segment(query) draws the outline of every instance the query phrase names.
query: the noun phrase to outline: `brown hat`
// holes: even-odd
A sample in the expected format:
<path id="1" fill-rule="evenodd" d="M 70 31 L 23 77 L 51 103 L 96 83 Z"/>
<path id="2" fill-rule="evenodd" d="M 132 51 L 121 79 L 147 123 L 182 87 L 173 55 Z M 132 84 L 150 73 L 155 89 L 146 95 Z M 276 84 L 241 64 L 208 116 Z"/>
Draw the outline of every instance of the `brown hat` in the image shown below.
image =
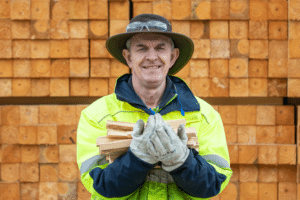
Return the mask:
<path id="1" fill-rule="evenodd" d="M 126 29 L 126 33 L 117 34 L 107 39 L 106 43 L 106 47 L 109 53 L 115 58 L 122 63 L 128 66 L 126 61 L 122 54 L 123 49 L 126 49 L 126 41 L 134 35 L 140 33 L 148 33 L 148 32 L 152 33 L 161 34 L 171 38 L 174 43 L 174 47 L 179 49 L 179 56 L 175 63 L 170 69 L 168 73 L 170 75 L 176 74 L 179 71 L 186 65 L 191 58 L 194 50 L 194 45 L 192 40 L 188 37 L 182 34 L 172 32 L 172 27 L 169 21 L 165 18 L 161 16 L 153 14 L 141 14 L 131 19 L 129 24 Z"/>

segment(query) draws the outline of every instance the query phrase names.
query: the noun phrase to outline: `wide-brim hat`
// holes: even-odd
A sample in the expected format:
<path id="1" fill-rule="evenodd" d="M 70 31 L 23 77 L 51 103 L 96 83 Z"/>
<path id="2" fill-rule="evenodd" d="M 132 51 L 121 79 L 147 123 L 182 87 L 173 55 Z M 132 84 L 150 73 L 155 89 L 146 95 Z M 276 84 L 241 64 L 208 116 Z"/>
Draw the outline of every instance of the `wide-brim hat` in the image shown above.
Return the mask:
<path id="1" fill-rule="evenodd" d="M 126 45 L 126 41 L 133 36 L 140 33 L 154 33 L 164 35 L 172 39 L 174 43 L 174 47 L 179 49 L 179 56 L 174 64 L 170 69 L 168 73 L 170 75 L 176 74 L 179 71 L 186 65 L 191 58 L 194 51 L 194 45 L 192 40 L 188 37 L 182 34 L 178 33 L 172 32 L 172 27 L 169 21 L 165 18 L 161 16 L 153 14 L 140 14 L 130 20 L 130 22 L 126 29 L 126 33 L 117 34 L 108 38 L 106 42 L 106 47 L 109 53 L 116 59 L 122 63 L 128 66 L 126 61 L 122 54 L 123 49 L 127 49 Z M 139 23 L 143 21 L 145 23 Z"/>

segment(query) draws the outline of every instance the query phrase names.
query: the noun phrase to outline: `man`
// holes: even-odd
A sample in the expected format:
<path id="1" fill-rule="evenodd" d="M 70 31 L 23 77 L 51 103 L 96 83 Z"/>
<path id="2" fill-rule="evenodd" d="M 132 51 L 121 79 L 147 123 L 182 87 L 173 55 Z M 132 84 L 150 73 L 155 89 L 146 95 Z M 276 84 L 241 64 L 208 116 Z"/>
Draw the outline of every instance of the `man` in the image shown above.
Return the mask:
<path id="1" fill-rule="evenodd" d="M 220 193 L 228 183 L 232 173 L 229 162 L 229 157 L 223 125 L 219 114 L 207 103 L 194 95 L 184 81 L 172 75 L 182 69 L 192 56 L 194 47 L 191 39 L 181 34 L 172 32 L 170 22 L 161 16 L 150 14 L 142 14 L 133 18 L 127 27 L 126 32 L 110 37 L 107 41 L 106 46 L 109 52 L 119 61 L 130 67 L 132 74 L 126 74 L 118 78 L 114 93 L 99 99 L 82 111 L 77 132 L 77 160 L 81 175 L 81 181 L 92 195 L 92 199 L 160 199 L 164 200 L 171 199 L 181 200 L 190 199 L 207 199 Z M 100 156 L 96 143 L 97 137 L 106 135 L 106 120 L 120 121 L 136 123 L 132 134 L 133 138 L 128 151 L 110 164 L 107 163 L 104 156 Z M 199 152 L 186 146 L 187 138 L 184 125 L 180 125 L 176 133 L 165 121 L 186 118 L 186 127 L 194 127 L 197 131 L 199 142 Z M 159 164 L 161 168 L 153 168 Z M 144 122 L 148 123 L 144 129 Z"/>

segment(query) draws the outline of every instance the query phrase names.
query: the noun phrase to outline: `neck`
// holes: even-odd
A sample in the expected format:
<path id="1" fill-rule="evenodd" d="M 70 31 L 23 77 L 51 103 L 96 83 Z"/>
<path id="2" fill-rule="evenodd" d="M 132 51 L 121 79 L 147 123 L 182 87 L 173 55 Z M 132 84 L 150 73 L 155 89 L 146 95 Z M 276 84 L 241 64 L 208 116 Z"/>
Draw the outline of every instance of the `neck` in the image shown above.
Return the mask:
<path id="1" fill-rule="evenodd" d="M 149 108 L 154 108 L 158 106 L 163 95 L 166 85 L 166 79 L 160 84 L 159 85 L 151 86 L 144 85 L 138 82 L 139 81 L 134 81 L 134 77 L 132 77 L 132 81 L 133 87 L 134 89 L 137 94 L 146 105 Z"/>

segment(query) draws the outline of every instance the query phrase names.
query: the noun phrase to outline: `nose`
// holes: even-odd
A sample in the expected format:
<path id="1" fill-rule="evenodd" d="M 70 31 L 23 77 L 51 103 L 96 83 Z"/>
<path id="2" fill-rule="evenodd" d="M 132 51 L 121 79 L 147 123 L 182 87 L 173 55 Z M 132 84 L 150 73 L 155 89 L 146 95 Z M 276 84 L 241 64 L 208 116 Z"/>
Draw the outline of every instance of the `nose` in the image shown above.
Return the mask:
<path id="1" fill-rule="evenodd" d="M 150 61 L 154 61 L 158 59 L 158 55 L 154 48 L 150 48 L 148 51 L 146 56 L 145 57 L 146 59 Z"/>

